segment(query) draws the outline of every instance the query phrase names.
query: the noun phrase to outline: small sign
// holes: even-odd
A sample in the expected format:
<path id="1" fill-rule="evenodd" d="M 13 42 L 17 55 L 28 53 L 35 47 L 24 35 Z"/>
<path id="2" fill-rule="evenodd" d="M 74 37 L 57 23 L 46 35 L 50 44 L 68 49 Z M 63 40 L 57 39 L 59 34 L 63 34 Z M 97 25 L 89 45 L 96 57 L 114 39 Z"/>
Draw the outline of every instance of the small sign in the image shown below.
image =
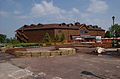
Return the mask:
<path id="1" fill-rule="evenodd" d="M 96 36 L 96 42 L 101 42 L 101 36 Z"/>

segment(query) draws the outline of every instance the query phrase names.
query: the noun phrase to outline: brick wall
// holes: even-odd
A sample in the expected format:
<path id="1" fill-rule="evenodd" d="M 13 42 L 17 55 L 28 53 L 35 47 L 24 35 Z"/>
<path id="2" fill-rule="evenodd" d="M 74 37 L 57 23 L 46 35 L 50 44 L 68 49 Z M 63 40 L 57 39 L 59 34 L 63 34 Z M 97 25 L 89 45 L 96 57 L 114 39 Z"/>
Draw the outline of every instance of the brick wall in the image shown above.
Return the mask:
<path id="1" fill-rule="evenodd" d="M 101 31 L 97 30 L 99 31 L 93 30 L 89 30 L 85 27 L 83 27 L 79 29 L 84 31 L 82 32 L 84 33 L 80 33 L 80 35 L 87 35 L 98 36 L 102 36 L 102 39 L 104 37 L 105 33 L 105 31 L 99 30 Z M 88 32 L 89 33 L 85 33 L 86 29 Z"/>
<path id="2" fill-rule="evenodd" d="M 102 36 L 102 39 L 104 37 L 105 33 L 105 31 L 89 31 L 88 34 L 94 36 Z"/>
<path id="3" fill-rule="evenodd" d="M 46 33 L 49 33 L 50 36 L 52 40 L 53 40 L 56 34 L 60 35 L 59 36 L 60 38 L 63 32 L 65 35 L 65 40 L 71 40 L 71 36 L 74 35 L 89 35 L 96 36 L 100 36 L 104 37 L 105 33 L 105 31 L 99 30 L 101 31 L 89 30 L 84 26 L 82 27 L 79 29 L 78 30 L 74 29 L 43 29 L 39 30 L 41 29 L 37 30 L 30 30 L 24 31 L 26 30 L 23 31 L 24 35 L 28 37 L 28 43 L 42 42 L 43 39 Z M 84 33 L 80 33 L 80 30 L 84 31 L 82 32 Z M 88 31 L 88 33 L 85 33 L 85 31 Z"/>
<path id="4" fill-rule="evenodd" d="M 61 36 L 63 32 L 65 36 L 65 40 L 72 40 L 70 39 L 71 37 L 69 36 L 74 35 L 79 35 L 79 30 L 74 30 L 66 29 L 62 30 L 64 29 L 55 29 L 54 32 L 55 30 L 55 34 L 54 35 L 58 34 L 61 38 Z"/>
<path id="5" fill-rule="evenodd" d="M 41 42 L 43 39 L 46 33 L 50 33 L 49 34 L 52 40 L 54 37 L 54 30 L 52 29 L 49 30 L 36 30 L 26 31 L 22 32 L 28 37 L 28 42 L 30 43 Z"/>

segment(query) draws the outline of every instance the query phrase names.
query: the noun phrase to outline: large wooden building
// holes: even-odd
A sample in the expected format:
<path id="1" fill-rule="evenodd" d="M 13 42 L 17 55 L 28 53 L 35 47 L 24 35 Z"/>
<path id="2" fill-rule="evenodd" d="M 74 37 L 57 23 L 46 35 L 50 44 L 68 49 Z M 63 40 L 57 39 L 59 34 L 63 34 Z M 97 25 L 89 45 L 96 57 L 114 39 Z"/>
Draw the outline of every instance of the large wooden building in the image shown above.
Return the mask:
<path id="1" fill-rule="evenodd" d="M 74 40 L 74 38 L 79 37 L 81 37 L 87 40 L 88 39 L 93 39 L 97 36 L 99 36 L 104 37 L 105 33 L 105 30 L 102 29 L 96 25 L 95 26 L 83 24 L 81 24 L 78 22 L 74 23 L 76 24 L 69 23 L 71 24 L 62 23 L 60 24 L 39 24 L 35 25 L 33 24 L 29 25 L 25 25 L 20 28 L 17 30 L 16 31 L 16 35 L 17 39 L 21 42 L 30 43 L 39 42 L 43 41 L 43 39 L 46 33 L 49 33 L 50 36 L 52 40 L 53 40 L 56 34 L 59 34 L 57 35 L 61 36 L 63 32 L 65 36 L 65 40 Z"/>

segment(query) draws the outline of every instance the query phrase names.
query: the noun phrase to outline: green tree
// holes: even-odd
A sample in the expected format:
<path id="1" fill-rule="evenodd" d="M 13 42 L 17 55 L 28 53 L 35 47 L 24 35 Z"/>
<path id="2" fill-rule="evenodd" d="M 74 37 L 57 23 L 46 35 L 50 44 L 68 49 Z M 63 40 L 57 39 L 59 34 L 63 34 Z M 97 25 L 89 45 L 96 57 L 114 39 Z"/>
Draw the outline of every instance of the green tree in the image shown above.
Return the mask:
<path id="1" fill-rule="evenodd" d="M 105 36 L 105 37 L 110 38 L 111 36 L 110 31 L 106 31 Z"/>
<path id="2" fill-rule="evenodd" d="M 0 43 L 5 43 L 6 37 L 6 35 L 2 34 L 0 34 Z"/>
<path id="3" fill-rule="evenodd" d="M 46 33 L 44 38 L 43 39 L 44 41 L 49 42 L 50 42 L 51 39 L 48 33 Z"/>
<path id="4" fill-rule="evenodd" d="M 5 43 L 17 44 L 20 43 L 15 37 L 11 38 L 6 38 Z"/>
<path id="5" fill-rule="evenodd" d="M 60 39 L 57 33 L 54 39 L 56 41 L 58 41 Z"/>
<path id="6" fill-rule="evenodd" d="M 120 37 L 120 25 L 116 24 L 112 26 L 109 28 L 109 29 L 111 36 L 114 37 Z M 115 35 L 116 36 L 114 36 L 114 35 Z"/>
<path id="7" fill-rule="evenodd" d="M 7 38 L 6 39 L 6 43 L 11 43 L 11 39 Z"/>
<path id="8" fill-rule="evenodd" d="M 65 40 L 65 36 L 63 32 L 60 39 L 61 41 Z"/>
<path id="9" fill-rule="evenodd" d="M 13 39 L 12 37 L 10 41 L 12 44 L 16 44 L 20 43 L 15 37 Z"/>

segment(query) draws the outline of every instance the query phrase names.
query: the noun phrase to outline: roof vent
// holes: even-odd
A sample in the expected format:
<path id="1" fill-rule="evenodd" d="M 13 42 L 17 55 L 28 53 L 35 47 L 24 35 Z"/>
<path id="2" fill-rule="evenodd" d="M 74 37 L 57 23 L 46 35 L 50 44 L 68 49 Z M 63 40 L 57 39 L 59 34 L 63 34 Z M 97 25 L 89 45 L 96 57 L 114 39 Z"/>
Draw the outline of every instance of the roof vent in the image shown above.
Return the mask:
<path id="1" fill-rule="evenodd" d="M 73 26 L 73 24 L 71 23 L 66 26 Z"/>
<path id="2" fill-rule="evenodd" d="M 96 26 L 95 24 L 95 28 L 98 28 L 97 24 Z"/>
<path id="3" fill-rule="evenodd" d="M 61 23 L 60 26 L 66 26 L 66 23 Z"/>
<path id="4" fill-rule="evenodd" d="M 41 26 L 44 25 L 40 23 L 36 25 L 39 27 Z"/>
<path id="5" fill-rule="evenodd" d="M 80 24 L 80 22 L 76 22 L 75 25 L 75 26 L 79 26 Z"/>
<path id="6" fill-rule="evenodd" d="M 32 27 L 33 27 L 36 25 L 34 24 L 29 25 Z"/>
<path id="7" fill-rule="evenodd" d="M 92 25 L 89 25 L 86 27 L 91 28 L 92 28 Z"/>
<path id="8" fill-rule="evenodd" d="M 27 28 L 28 26 L 29 25 L 24 25 L 24 28 Z"/>
<path id="9" fill-rule="evenodd" d="M 93 28 L 98 28 L 98 26 L 96 25 L 94 25 Z"/>

